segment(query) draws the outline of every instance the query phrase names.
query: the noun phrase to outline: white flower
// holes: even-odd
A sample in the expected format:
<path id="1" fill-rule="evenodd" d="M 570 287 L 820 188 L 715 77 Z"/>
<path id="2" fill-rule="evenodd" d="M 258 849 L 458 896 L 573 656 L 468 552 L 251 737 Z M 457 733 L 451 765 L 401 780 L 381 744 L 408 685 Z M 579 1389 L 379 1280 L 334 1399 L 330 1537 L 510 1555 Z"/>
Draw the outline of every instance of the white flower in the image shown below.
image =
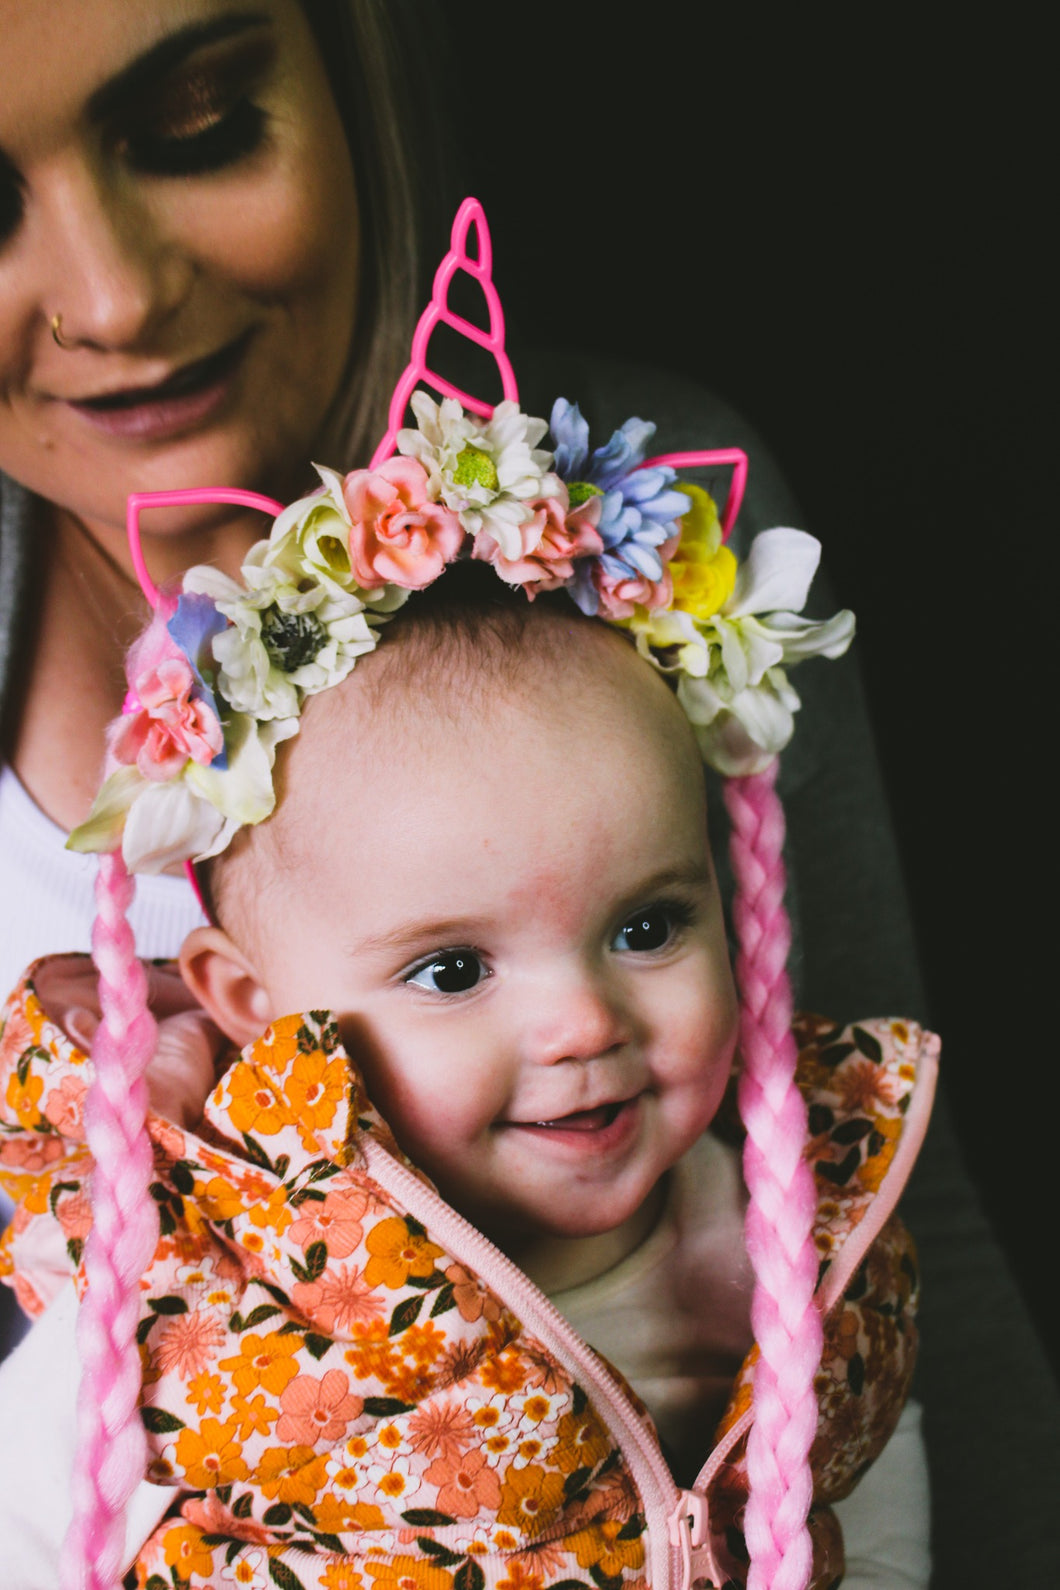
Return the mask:
<path id="1" fill-rule="evenodd" d="M 185 575 L 184 589 L 209 595 L 232 624 L 213 639 L 213 655 L 219 666 L 218 689 L 234 710 L 262 719 L 297 717 L 302 698 L 339 682 L 350 672 L 358 656 L 374 649 L 379 635 L 369 624 L 363 599 L 328 580 L 319 580 L 306 572 L 301 578 L 281 566 L 264 562 L 270 542 L 257 543 L 242 566 L 245 587 L 212 568 L 197 565 Z"/>
<path id="2" fill-rule="evenodd" d="M 452 397 L 437 404 L 425 393 L 417 390 L 409 400 L 420 428 L 400 430 L 396 443 L 402 453 L 417 458 L 427 471 L 430 492 L 458 514 L 465 531 L 474 536 L 484 531 L 494 538 L 506 559 L 527 555 L 517 530 L 531 515 L 530 500 L 559 494 L 559 478 L 548 473 L 553 454 L 535 447 L 547 431 L 547 421 L 525 415 L 511 399 L 497 405 L 489 422 L 466 413 Z"/>
<path id="3" fill-rule="evenodd" d="M 370 589 L 360 588 L 352 572 L 349 546 L 350 520 L 343 492 L 343 476 L 325 466 L 315 464 L 323 486 L 289 506 L 275 520 L 268 542 L 262 545 L 260 563 L 284 570 L 293 583 L 299 583 L 308 574 L 325 586 L 353 594 L 374 612 L 390 613 L 402 605 L 410 593 L 396 585 L 386 584 Z"/>
<path id="4" fill-rule="evenodd" d="M 799 699 L 783 668 L 813 654 L 834 658 L 846 651 L 854 634 L 854 615 L 845 610 L 822 622 L 798 617 L 820 558 L 820 543 L 804 532 L 780 527 L 757 535 L 745 562 L 739 567 L 733 592 L 719 612 L 704 620 L 676 608 L 653 615 L 640 610 L 629 623 L 642 653 L 665 671 L 680 671 L 677 695 L 695 729 L 705 761 L 727 776 L 742 776 L 762 770 L 790 740 Z"/>

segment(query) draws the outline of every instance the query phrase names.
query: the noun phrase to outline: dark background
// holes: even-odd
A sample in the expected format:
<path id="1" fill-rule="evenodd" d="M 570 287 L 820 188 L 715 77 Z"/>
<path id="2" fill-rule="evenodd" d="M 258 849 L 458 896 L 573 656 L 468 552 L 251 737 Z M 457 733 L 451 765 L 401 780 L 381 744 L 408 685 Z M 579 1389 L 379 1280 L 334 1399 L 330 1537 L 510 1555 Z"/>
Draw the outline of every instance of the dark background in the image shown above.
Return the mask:
<path id="1" fill-rule="evenodd" d="M 692 374 L 740 409 L 772 447 L 803 508 L 802 524 L 820 538 L 841 600 L 859 615 L 858 646 L 907 874 L 934 1025 L 943 1033 L 945 1078 L 969 1168 L 1056 1364 L 1049 1256 L 1056 1250 L 1055 1049 L 1047 1003 L 1056 986 L 1053 551 L 1044 520 L 1054 437 L 1045 347 L 1055 285 L 1046 283 L 1045 227 L 1056 191 L 1046 152 L 1046 43 L 1010 9 L 986 32 L 897 8 L 739 8 L 735 21 L 707 3 L 481 5 L 445 0 L 440 9 L 451 50 L 449 104 L 467 188 L 485 203 L 512 340 L 626 356 Z"/>

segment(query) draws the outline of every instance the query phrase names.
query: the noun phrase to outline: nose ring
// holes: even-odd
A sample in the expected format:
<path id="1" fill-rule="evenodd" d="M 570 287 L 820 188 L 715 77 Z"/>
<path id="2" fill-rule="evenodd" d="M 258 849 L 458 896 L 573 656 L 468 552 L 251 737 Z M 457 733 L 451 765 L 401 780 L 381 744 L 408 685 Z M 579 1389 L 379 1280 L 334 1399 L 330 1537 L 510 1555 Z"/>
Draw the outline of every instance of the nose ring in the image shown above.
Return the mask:
<path id="1" fill-rule="evenodd" d="M 51 317 L 50 325 L 53 338 L 56 344 L 63 350 L 70 350 L 74 345 L 72 342 L 64 341 L 61 328 L 62 316 L 57 313 Z"/>

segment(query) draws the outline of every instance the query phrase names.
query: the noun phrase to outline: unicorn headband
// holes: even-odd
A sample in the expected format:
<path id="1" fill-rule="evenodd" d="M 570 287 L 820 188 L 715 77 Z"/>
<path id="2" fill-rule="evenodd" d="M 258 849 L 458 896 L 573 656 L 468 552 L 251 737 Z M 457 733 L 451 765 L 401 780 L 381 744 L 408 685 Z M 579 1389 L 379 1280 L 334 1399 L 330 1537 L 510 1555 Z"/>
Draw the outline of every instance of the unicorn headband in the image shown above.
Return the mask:
<path id="1" fill-rule="evenodd" d="M 822 623 L 799 618 L 821 551 L 813 536 L 779 528 L 759 534 L 742 566 L 726 544 L 744 493 L 748 457 L 738 448 L 645 456 L 655 425 L 633 417 L 590 454 L 588 427 L 577 406 L 558 398 L 547 423 L 520 411 L 515 377 L 504 347 L 504 317 L 493 279 L 490 237 L 482 206 L 470 197 L 459 208 L 430 300 L 414 332 L 411 358 L 391 397 L 388 428 L 368 467 L 344 476 L 319 465 L 320 488 L 288 506 L 250 491 L 209 489 L 133 494 L 128 500 L 128 532 L 134 567 L 155 617 L 126 660 L 128 691 L 121 717 L 108 733 L 111 769 L 85 822 L 69 837 L 72 850 L 121 852 L 130 871 L 159 872 L 177 860 L 204 860 L 223 851 L 239 827 L 263 821 L 274 809 L 273 769 L 277 745 L 296 734 L 305 698 L 343 680 L 411 593 L 434 582 L 450 562 L 467 557 L 491 562 L 500 578 L 528 594 L 563 588 L 582 611 L 626 628 L 649 663 L 676 676 L 677 696 L 695 729 L 705 761 L 726 775 L 761 771 L 789 741 L 798 702 L 784 668 L 807 655 L 839 656 L 853 637 L 853 616 L 845 611 Z M 249 551 L 237 582 L 208 565 L 189 568 L 177 590 L 158 591 L 145 567 L 139 518 L 145 508 L 228 502 L 272 515 L 272 531 Z M 504 398 L 494 407 L 453 385 L 427 363 L 432 332 L 441 323 L 493 355 Z M 471 276 L 485 295 L 489 326 L 477 326 L 449 307 L 449 287 L 458 272 Z M 677 469 L 731 465 L 733 476 L 722 516 L 703 489 L 677 480 Z M 537 447 L 551 427 L 552 451 Z M 417 427 L 403 426 L 409 406 Z"/>

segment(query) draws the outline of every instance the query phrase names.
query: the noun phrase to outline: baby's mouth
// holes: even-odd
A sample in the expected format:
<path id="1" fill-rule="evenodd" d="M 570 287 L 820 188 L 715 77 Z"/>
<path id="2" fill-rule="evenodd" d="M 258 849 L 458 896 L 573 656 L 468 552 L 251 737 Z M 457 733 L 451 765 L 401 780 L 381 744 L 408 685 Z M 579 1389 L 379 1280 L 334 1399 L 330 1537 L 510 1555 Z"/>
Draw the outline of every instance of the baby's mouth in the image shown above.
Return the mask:
<path id="1" fill-rule="evenodd" d="M 611 1125 L 629 1101 L 620 1101 L 586 1110 L 576 1111 L 562 1117 L 545 1120 L 540 1120 L 526 1124 L 533 1127 L 557 1129 L 580 1132 L 589 1132 L 596 1131 Z"/>

